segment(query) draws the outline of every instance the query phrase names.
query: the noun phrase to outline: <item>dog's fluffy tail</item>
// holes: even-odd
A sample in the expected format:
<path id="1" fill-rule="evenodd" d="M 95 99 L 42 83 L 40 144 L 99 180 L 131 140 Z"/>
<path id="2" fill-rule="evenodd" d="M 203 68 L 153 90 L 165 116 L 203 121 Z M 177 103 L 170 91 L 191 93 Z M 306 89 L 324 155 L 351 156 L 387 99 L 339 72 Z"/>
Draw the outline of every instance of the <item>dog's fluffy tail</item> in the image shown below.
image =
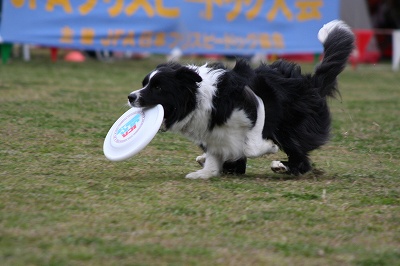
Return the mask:
<path id="1" fill-rule="evenodd" d="M 350 27 L 345 22 L 338 20 L 334 20 L 323 26 L 318 33 L 318 38 L 324 46 L 324 57 L 321 63 L 316 68 L 313 77 L 314 85 L 319 88 L 319 92 L 322 97 L 329 96 L 334 96 L 338 91 L 336 77 L 342 72 L 346 65 L 349 57 L 354 48 L 354 43 L 355 37 Z"/>

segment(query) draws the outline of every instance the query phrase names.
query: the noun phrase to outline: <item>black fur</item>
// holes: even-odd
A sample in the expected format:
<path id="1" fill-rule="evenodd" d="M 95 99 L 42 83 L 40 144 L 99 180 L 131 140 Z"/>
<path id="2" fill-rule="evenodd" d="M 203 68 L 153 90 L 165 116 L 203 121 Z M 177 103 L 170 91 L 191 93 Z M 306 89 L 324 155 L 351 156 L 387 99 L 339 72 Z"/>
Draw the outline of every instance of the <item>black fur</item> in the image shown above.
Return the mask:
<path id="1" fill-rule="evenodd" d="M 264 101 L 266 114 L 263 137 L 271 139 L 288 155 L 288 162 L 282 162 L 289 168 L 288 173 L 296 175 L 305 173 L 311 170 L 311 164 L 308 156 L 309 152 L 322 146 L 329 140 L 330 134 L 331 117 L 326 97 L 333 96 L 338 93 L 337 82 L 337 75 L 343 70 L 346 65 L 348 57 L 353 49 L 354 37 L 350 32 L 340 29 L 335 29 L 328 37 L 324 44 L 325 53 L 322 61 L 316 68 L 314 75 L 302 75 L 299 65 L 281 60 L 268 65 L 263 64 L 255 70 L 256 76 L 252 81 L 251 88 Z"/>
<path id="2" fill-rule="evenodd" d="M 140 97 L 139 101 L 141 106 L 153 106 L 158 104 L 162 105 L 165 111 L 164 123 L 167 129 L 171 127 L 171 125 L 183 119 L 196 108 L 196 91 L 198 87 L 197 83 L 202 81 L 202 78 L 195 72 L 186 67 L 176 63 L 160 64 L 156 69 L 164 74 L 162 75 L 157 75 L 149 81 L 149 74 L 145 77 L 142 83 L 143 87 L 148 86 L 149 90 L 143 91 L 143 97 Z M 135 94 L 130 94 L 128 98 L 130 102 L 134 101 Z M 169 90 L 163 88 L 174 88 L 174 91 Z"/>
<path id="3" fill-rule="evenodd" d="M 215 93 L 207 103 L 212 102 L 211 110 L 201 116 L 201 120 L 205 119 L 205 126 L 201 130 L 212 132 L 217 127 L 225 126 L 235 110 L 243 110 L 248 119 L 254 127 L 258 118 L 257 109 L 259 105 L 256 95 L 264 102 L 265 118 L 262 134 L 263 139 L 273 140 L 288 156 L 288 161 L 283 163 L 287 169 L 287 173 L 296 175 L 303 174 L 311 170 L 311 164 L 309 158 L 309 152 L 322 146 L 329 140 L 331 121 L 331 117 L 327 102 L 327 97 L 333 97 L 339 93 L 337 85 L 337 77 L 345 67 L 349 56 L 354 47 L 354 36 L 344 23 L 344 26 L 333 28 L 324 41 L 324 57 L 321 63 L 317 65 L 314 74 L 302 74 L 298 64 L 280 60 L 269 65 L 263 64 L 253 70 L 245 60 L 238 60 L 232 71 L 219 63 L 207 65 L 208 73 L 198 73 L 200 68 L 185 66 L 175 63 L 161 64 L 142 81 L 144 89 L 137 93 L 131 93 L 128 97 L 131 105 L 143 107 L 161 104 L 164 108 L 164 123 L 167 130 L 178 122 L 182 121 L 199 106 L 199 90 L 203 80 L 215 80 L 215 84 L 205 85 L 207 89 L 215 87 Z M 228 161 L 223 164 L 223 171 L 227 173 L 245 174 L 247 158 L 243 157 L 233 162 Z M 188 120 L 192 122 L 179 129 L 180 133 L 199 138 L 193 140 L 206 152 L 209 147 L 202 140 L 190 127 L 196 127 L 192 120 Z M 223 148 L 236 146 L 224 144 Z M 209 77 L 218 74 L 216 80 Z"/>
<path id="4" fill-rule="evenodd" d="M 211 131 L 216 125 L 219 126 L 225 123 L 230 116 L 234 109 L 243 109 L 248 115 L 250 119 L 254 124 L 257 118 L 257 110 L 258 104 L 254 94 L 249 91 L 247 87 L 254 75 L 254 71 L 251 69 L 246 61 L 239 60 L 231 71 L 228 71 L 220 77 L 216 85 L 218 89 L 214 98 L 213 96 L 213 104 L 214 108 L 211 114 L 211 119 L 209 127 Z"/>

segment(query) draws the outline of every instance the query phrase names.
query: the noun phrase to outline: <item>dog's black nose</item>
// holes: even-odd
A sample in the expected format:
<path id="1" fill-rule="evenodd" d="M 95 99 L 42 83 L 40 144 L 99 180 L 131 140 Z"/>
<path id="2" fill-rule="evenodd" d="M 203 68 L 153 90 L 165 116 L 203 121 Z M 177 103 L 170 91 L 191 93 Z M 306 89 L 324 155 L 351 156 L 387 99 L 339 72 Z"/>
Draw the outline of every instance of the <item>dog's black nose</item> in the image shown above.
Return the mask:
<path id="1" fill-rule="evenodd" d="M 137 98 L 137 95 L 135 94 L 129 94 L 128 97 L 129 102 L 133 103 Z"/>

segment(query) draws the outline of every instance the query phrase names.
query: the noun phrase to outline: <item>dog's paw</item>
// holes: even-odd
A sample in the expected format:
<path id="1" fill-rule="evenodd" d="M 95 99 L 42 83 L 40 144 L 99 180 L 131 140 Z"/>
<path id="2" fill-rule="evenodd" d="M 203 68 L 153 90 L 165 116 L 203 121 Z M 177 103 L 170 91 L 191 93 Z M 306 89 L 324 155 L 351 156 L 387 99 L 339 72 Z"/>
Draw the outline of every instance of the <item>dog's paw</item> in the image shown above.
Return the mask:
<path id="1" fill-rule="evenodd" d="M 279 150 L 279 149 L 278 145 L 274 144 L 273 141 L 269 140 L 266 141 L 270 143 L 268 143 L 270 146 L 270 148 L 268 153 L 274 154 L 278 152 Z"/>
<path id="2" fill-rule="evenodd" d="M 205 153 L 200 156 L 197 156 L 196 158 L 196 162 L 198 163 L 203 167 L 205 163 L 206 159 L 206 155 Z"/>
<path id="3" fill-rule="evenodd" d="M 272 161 L 271 166 L 271 170 L 276 173 L 287 173 L 289 169 L 281 162 L 279 161 Z"/>
<path id="4" fill-rule="evenodd" d="M 208 179 L 215 176 L 218 176 L 218 173 L 214 173 L 209 171 L 204 171 L 204 169 L 202 169 L 195 172 L 190 173 L 186 175 L 186 178 L 191 179 Z"/>

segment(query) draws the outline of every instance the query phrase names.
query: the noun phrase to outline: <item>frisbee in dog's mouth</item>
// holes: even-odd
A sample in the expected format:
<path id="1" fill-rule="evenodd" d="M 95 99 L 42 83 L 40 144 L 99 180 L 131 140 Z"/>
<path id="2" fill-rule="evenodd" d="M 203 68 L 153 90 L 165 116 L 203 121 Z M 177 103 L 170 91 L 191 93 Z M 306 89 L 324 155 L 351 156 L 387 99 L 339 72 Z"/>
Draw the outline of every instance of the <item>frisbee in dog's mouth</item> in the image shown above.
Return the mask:
<path id="1" fill-rule="evenodd" d="M 160 105 L 149 108 L 142 108 L 132 107 L 122 115 L 113 125 L 110 129 L 104 141 L 103 150 L 107 159 L 114 161 L 118 161 L 127 159 L 138 153 L 148 145 L 157 133 L 163 121 L 164 115 L 164 108 Z"/>

